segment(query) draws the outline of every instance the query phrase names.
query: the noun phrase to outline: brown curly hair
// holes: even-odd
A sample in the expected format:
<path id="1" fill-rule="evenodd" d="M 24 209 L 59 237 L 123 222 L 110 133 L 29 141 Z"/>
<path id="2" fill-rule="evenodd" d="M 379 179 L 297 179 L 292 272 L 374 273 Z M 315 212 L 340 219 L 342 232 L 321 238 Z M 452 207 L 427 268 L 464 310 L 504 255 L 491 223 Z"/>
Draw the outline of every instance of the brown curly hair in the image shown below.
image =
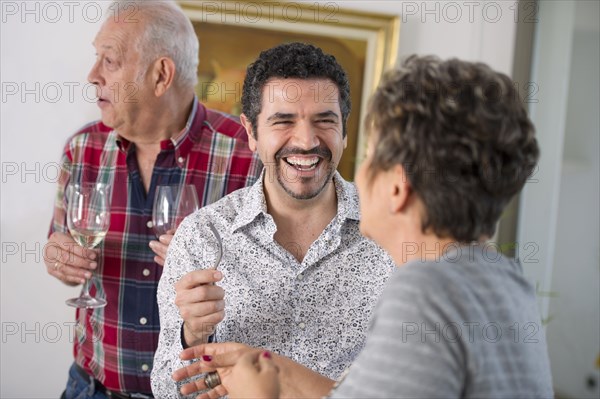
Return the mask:
<path id="1" fill-rule="evenodd" d="M 411 56 L 398 69 L 388 72 L 370 101 L 366 122 L 367 129 L 376 139 L 372 160 L 368 168 L 371 179 L 380 171 L 388 170 L 399 163 L 405 168 L 412 189 L 423 202 L 425 209 L 422 224 L 423 233 L 429 229 L 441 237 L 449 237 L 463 243 L 493 236 L 496 223 L 509 200 L 521 189 L 533 170 L 539 157 L 539 149 L 534 134 L 534 126 L 529 119 L 511 79 L 481 63 L 471 63 L 453 59 L 444 62 L 435 57 L 421 57 Z"/>

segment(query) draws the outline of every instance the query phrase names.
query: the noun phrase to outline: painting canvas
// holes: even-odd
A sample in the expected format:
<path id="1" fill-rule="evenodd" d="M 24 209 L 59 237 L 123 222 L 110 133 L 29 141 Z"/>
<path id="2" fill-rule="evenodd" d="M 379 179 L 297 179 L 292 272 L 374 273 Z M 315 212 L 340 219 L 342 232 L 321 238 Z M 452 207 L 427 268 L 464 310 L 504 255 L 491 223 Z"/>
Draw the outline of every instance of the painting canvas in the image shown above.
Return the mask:
<path id="1" fill-rule="evenodd" d="M 374 89 L 383 71 L 394 64 L 396 58 L 399 22 L 397 17 L 377 14 L 369 14 L 340 10 L 335 3 L 316 4 L 295 3 L 219 2 L 183 1 L 179 3 L 191 19 L 200 42 L 199 83 L 197 87 L 197 95 L 204 104 L 210 108 L 237 115 L 241 112 L 240 100 L 246 66 L 256 58 L 261 51 L 282 43 L 298 41 L 313 44 L 321 48 L 327 53 L 333 54 L 348 74 L 351 89 L 352 109 L 347 123 L 348 145 L 338 167 L 341 174 L 348 180 L 353 180 L 357 161 L 363 156 L 365 143 L 363 120 L 368 97 Z"/>

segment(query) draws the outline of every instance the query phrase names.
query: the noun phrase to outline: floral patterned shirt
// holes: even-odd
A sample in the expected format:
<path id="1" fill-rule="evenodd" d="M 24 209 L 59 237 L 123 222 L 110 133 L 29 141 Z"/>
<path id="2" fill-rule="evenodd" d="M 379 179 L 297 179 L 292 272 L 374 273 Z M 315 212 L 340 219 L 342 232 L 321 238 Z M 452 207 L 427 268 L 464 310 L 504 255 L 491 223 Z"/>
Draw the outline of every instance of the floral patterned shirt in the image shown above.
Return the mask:
<path id="1" fill-rule="evenodd" d="M 178 398 L 178 387 L 171 377 L 172 372 L 188 364 L 180 361 L 182 319 L 176 305 L 174 284 L 186 274 L 196 269 L 212 267 L 216 257 L 216 241 L 207 224 L 210 220 L 223 238 L 223 256 L 219 268 L 224 277 L 218 284 L 225 289 L 225 318 L 218 326 L 215 333 L 217 342 L 234 341 L 265 348 L 290 358 L 335 380 L 351 364 L 364 345 L 371 314 L 388 277 L 394 266 L 392 259 L 373 242 L 360 234 L 358 199 L 355 186 L 336 173 L 333 178 L 337 197 L 337 214 L 309 249 L 301 263 L 292 255 L 294 244 L 282 246 L 273 239 L 277 227 L 267 209 L 263 188 L 264 171 L 259 180 L 252 186 L 237 191 L 189 216 L 179 227 L 170 246 L 157 293 L 161 326 L 158 349 L 155 356 L 152 383 L 154 395 L 161 398 Z"/>

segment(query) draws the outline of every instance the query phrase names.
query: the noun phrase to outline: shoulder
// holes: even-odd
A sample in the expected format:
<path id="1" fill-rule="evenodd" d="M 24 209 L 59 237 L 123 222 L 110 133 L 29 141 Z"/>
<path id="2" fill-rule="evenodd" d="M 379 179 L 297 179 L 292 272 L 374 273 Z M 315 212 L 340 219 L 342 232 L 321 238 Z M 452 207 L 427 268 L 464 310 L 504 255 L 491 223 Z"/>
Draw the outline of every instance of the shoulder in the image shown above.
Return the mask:
<path id="1" fill-rule="evenodd" d="M 215 202 L 205 206 L 197 211 L 192 215 L 195 224 L 205 224 L 208 219 L 214 224 L 217 229 L 225 229 L 230 230 L 232 225 L 239 215 L 243 215 L 249 212 L 249 206 L 250 196 L 253 186 L 248 186 L 237 190 L 221 198 Z"/>
<path id="2" fill-rule="evenodd" d="M 448 264 L 444 262 L 426 261 L 411 261 L 394 269 L 389 278 L 386 288 L 381 297 L 381 309 L 384 313 L 409 315 L 414 318 L 419 319 L 434 308 L 436 313 L 441 312 L 446 313 L 452 308 L 459 306 L 461 302 L 465 300 L 463 290 L 463 283 L 459 274 L 455 272 L 456 265 Z M 440 313 L 435 318 L 441 317 Z"/>
<path id="3" fill-rule="evenodd" d="M 244 216 L 246 207 L 244 205 L 247 194 L 251 187 L 245 187 L 229 194 L 217 201 L 201 208 L 184 219 L 180 226 L 178 227 L 173 240 L 169 248 L 169 254 L 173 253 L 175 257 L 181 257 L 180 254 L 183 253 L 196 258 L 202 258 L 208 255 L 213 249 L 210 245 L 216 240 L 209 226 L 210 222 L 218 232 L 224 243 L 231 242 L 234 231 L 234 226 L 239 218 Z M 179 260 L 173 259 L 174 265 L 181 264 Z M 188 267 L 182 264 L 179 267 L 183 268 Z"/>
<path id="4" fill-rule="evenodd" d="M 253 184 L 252 186 L 244 187 L 226 195 L 215 202 L 203 208 L 208 214 L 212 213 L 237 215 L 246 211 L 248 206 L 248 202 L 250 199 L 250 194 L 253 189 Z"/>
<path id="5" fill-rule="evenodd" d="M 99 120 L 88 123 L 80 128 L 73 136 L 84 134 L 91 134 L 108 135 L 112 130 L 111 128 L 105 125 Z"/>
<path id="6" fill-rule="evenodd" d="M 80 139 L 84 137 L 88 137 L 93 138 L 99 140 L 105 140 L 113 129 L 105 125 L 100 121 L 93 121 L 83 126 L 70 136 L 69 141 L 74 141 Z"/>
<path id="7" fill-rule="evenodd" d="M 65 151 L 67 152 L 77 147 L 96 148 L 102 148 L 112 130 L 111 128 L 105 125 L 100 121 L 93 121 L 80 128 L 68 138 L 65 144 Z"/>
<path id="8" fill-rule="evenodd" d="M 448 253 L 444 256 L 435 260 L 413 260 L 398 268 L 391 277 L 388 283 L 390 289 L 388 293 L 388 299 L 399 298 L 410 299 L 419 306 L 424 307 L 432 306 L 438 309 L 453 309 L 461 312 L 471 309 L 474 303 L 478 304 L 477 311 L 482 312 L 490 311 L 486 307 L 496 308 L 512 301 L 519 301 L 524 305 L 530 302 L 533 292 L 532 286 L 526 281 L 513 261 L 499 254 L 482 254 L 481 247 L 463 247 L 456 251 Z"/>
<path id="9" fill-rule="evenodd" d="M 204 125 L 213 131 L 243 142 L 247 142 L 248 140 L 245 128 L 241 124 L 238 117 L 211 109 L 206 108 Z"/>
<path id="10" fill-rule="evenodd" d="M 389 283 L 394 292 L 402 293 L 409 296 L 415 300 L 419 298 L 423 302 L 431 302 L 440 299 L 444 302 L 452 302 L 459 298 L 458 292 L 468 289 L 476 275 L 482 272 L 483 265 L 475 265 L 462 259 L 446 259 L 442 257 L 425 260 L 420 259 L 412 260 L 397 268 L 391 277 Z"/>

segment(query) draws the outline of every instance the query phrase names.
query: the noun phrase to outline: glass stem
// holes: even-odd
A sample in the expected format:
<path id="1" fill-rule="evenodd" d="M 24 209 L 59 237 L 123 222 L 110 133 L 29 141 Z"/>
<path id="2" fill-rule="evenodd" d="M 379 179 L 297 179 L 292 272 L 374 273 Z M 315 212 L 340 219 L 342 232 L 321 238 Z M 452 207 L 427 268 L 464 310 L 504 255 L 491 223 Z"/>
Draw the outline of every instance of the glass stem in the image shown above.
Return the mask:
<path id="1" fill-rule="evenodd" d="M 86 279 L 83 285 L 81 295 L 79 296 L 89 298 L 91 297 L 89 293 L 91 277 L 90 279 Z"/>

